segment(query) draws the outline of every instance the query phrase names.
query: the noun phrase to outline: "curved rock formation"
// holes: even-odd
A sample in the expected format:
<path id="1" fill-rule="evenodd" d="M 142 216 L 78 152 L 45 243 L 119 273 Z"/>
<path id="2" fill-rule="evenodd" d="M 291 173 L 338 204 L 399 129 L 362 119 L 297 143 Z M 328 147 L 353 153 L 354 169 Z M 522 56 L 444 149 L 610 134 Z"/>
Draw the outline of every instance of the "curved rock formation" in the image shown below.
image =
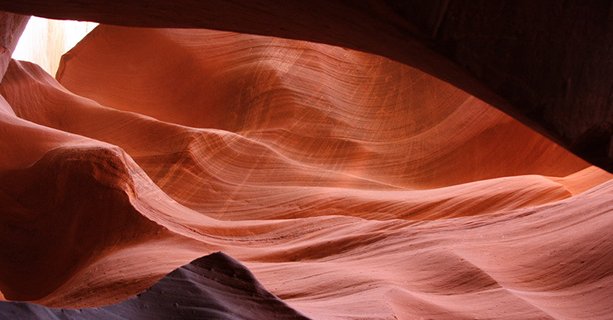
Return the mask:
<path id="1" fill-rule="evenodd" d="M 266 312 L 278 311 L 289 318 L 303 315 L 317 319 L 470 318 L 521 319 L 607 319 L 613 310 L 608 300 L 613 292 L 613 238 L 613 181 L 610 174 L 589 164 L 481 100 L 448 83 L 412 67 L 376 55 L 315 43 L 217 31 L 188 29 L 146 29 L 100 26 L 66 56 L 56 80 L 32 63 L 11 61 L 0 87 L 0 173 L 0 240 L 11 245 L 0 248 L 0 287 L 5 299 L 22 300 L 57 308 L 87 308 L 80 311 L 54 310 L 27 304 L 2 304 L 0 310 L 72 317 L 92 316 L 143 317 L 168 314 L 179 307 L 180 317 L 189 318 L 192 311 L 226 310 L 219 317 L 273 318 Z M 185 282 L 171 275 L 140 298 L 132 298 L 187 261 L 221 250 L 243 263 L 276 298 L 264 291 L 242 267 L 220 253 L 195 263 L 198 275 Z M 174 282 L 194 289 L 175 306 Z M 235 269 L 247 285 L 238 287 L 228 271 Z M 221 272 L 200 269 L 201 262 Z"/>
<path id="2" fill-rule="evenodd" d="M 613 104 L 611 99 L 613 66 L 613 42 L 612 5 L 610 1 L 508 1 L 416 0 L 331 2 L 323 0 L 278 2 L 269 0 L 153 1 L 110 2 L 106 0 L 54 1 L 52 5 L 46 1 L 33 0 L 29 1 L 0 1 L 0 9 L 54 18 L 83 20 L 128 26 L 206 28 L 321 42 L 366 51 L 385 56 L 422 70 L 457 86 L 507 112 L 532 127 L 558 140 L 570 150 L 609 171 L 613 170 Z M 482 87 L 481 82 L 513 104 L 508 105 Z M 433 54 L 430 49 L 442 54 L 446 59 Z"/>

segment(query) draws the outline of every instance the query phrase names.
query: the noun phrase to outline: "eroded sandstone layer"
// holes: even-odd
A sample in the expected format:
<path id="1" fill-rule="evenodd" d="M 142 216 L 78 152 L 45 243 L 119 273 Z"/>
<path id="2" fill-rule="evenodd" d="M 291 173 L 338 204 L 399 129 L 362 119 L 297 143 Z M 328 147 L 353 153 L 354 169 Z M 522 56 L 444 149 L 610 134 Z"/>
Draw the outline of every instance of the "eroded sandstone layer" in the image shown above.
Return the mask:
<path id="1" fill-rule="evenodd" d="M 549 0 L 534 1 L 524 0 L 447 0 L 339 1 L 317 0 L 306 1 L 242 0 L 119 1 L 99 0 L 57 0 L 52 3 L 46 0 L 30 0 L 26 1 L 0 0 L 0 9 L 15 12 L 59 19 L 85 20 L 117 25 L 155 27 L 205 28 L 313 41 L 361 50 L 385 56 L 417 68 L 453 84 L 509 113 L 531 127 L 556 139 L 568 149 L 600 167 L 613 171 L 613 76 L 613 3 L 608 0 L 565 1 Z M 484 89 L 484 85 L 511 103 L 507 103 Z"/>
<path id="2" fill-rule="evenodd" d="M 0 87 L 0 243 L 11 244 L 0 247 L 0 287 L 5 299 L 28 301 L 57 308 L 97 308 L 104 305 L 132 303 L 123 301 L 145 290 L 168 273 L 194 259 L 221 250 L 244 264 L 273 296 L 257 285 L 240 292 L 240 296 L 263 294 L 271 300 L 260 300 L 263 310 L 282 303 L 313 319 L 475 319 L 607 319 L 613 311 L 609 298 L 613 293 L 613 181 L 609 173 L 591 165 L 473 95 L 416 68 L 379 56 L 324 44 L 199 29 L 143 29 L 101 25 L 65 56 L 56 79 L 32 63 L 11 61 Z M 220 304 L 238 305 L 228 288 L 233 280 L 212 276 L 207 288 L 217 287 Z M 218 262 L 223 269 L 230 258 Z"/>

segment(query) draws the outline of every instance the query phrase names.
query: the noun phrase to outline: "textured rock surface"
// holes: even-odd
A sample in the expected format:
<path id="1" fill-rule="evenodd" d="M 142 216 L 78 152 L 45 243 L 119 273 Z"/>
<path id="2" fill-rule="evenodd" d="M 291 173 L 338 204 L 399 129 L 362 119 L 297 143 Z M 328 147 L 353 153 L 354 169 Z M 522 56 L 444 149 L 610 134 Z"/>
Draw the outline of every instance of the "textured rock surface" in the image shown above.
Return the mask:
<path id="1" fill-rule="evenodd" d="M 25 28 L 28 20 L 28 16 L 26 16 L 0 11 L 0 81 L 1 81 L 11 59 L 11 55 L 17 44 L 19 37 Z"/>
<path id="2" fill-rule="evenodd" d="M 499 94 L 509 100 L 518 111 L 553 131 L 575 152 L 603 166 L 613 169 L 613 75 L 613 3 L 609 1 L 482 1 L 442 1 L 442 8 L 435 10 L 429 8 L 429 12 L 440 12 L 439 21 L 422 29 L 438 50 L 470 71 L 473 75 Z M 406 8 L 405 12 L 413 22 L 419 12 Z"/>
<path id="3" fill-rule="evenodd" d="M 425 72 L 383 57 L 322 44 L 208 30 L 144 29 L 101 26 L 65 57 L 58 81 L 31 63 L 12 61 L 0 86 L 0 243 L 11 244 L 0 247 L 0 287 L 5 299 L 19 299 L 57 308 L 99 308 L 95 312 L 143 302 L 129 299 L 180 266 L 207 253 L 222 251 L 242 262 L 270 292 L 303 315 L 317 319 L 473 319 L 607 319 L 613 310 L 608 298 L 613 294 L 613 238 L 613 182 L 610 174 L 587 163 L 474 96 Z M 203 303 L 232 306 L 238 317 L 249 316 L 243 296 L 266 297 L 253 306 L 259 310 L 277 310 L 281 302 L 268 296 L 256 285 L 233 291 L 233 278 L 206 272 L 204 289 L 216 293 L 215 299 L 182 300 L 181 307 L 189 313 Z M 135 311 L 134 316 L 168 312 L 167 294 L 160 292 L 146 310 Z M 225 257 L 208 261 L 216 270 L 242 269 Z M 35 311 L 46 310 L 28 305 L 8 305 Z"/>
<path id="4" fill-rule="evenodd" d="M 48 308 L 43 306 L 21 302 L 0 302 L 0 319 L 39 319 L 43 320 L 60 319 L 178 319 L 307 319 L 289 307 L 273 295 L 266 291 L 246 268 L 230 257 L 222 253 L 215 253 L 195 260 L 171 272 L 146 291 L 118 304 L 95 308 L 71 309 Z"/>
<path id="5" fill-rule="evenodd" d="M 380 54 L 420 69 L 446 80 L 508 112 L 529 125 L 559 140 L 569 149 L 588 160 L 609 170 L 613 169 L 613 99 L 613 61 L 613 26 L 611 2 L 606 0 L 574 1 L 465 1 L 460 0 L 420 1 L 374 1 L 370 2 L 286 1 L 281 4 L 268 0 L 246 1 L 185 1 L 175 2 L 157 1 L 117 2 L 110 5 L 108 1 L 89 0 L 85 1 L 56 1 L 51 5 L 45 1 L 0 1 L 0 9 L 49 17 L 91 20 L 120 25 L 170 27 L 200 27 L 302 39 L 334 44 Z M 466 71 L 510 102 L 512 107 L 500 101 L 467 75 Z M 422 45 L 429 46 L 465 69 L 455 69 L 445 60 L 434 55 Z"/>

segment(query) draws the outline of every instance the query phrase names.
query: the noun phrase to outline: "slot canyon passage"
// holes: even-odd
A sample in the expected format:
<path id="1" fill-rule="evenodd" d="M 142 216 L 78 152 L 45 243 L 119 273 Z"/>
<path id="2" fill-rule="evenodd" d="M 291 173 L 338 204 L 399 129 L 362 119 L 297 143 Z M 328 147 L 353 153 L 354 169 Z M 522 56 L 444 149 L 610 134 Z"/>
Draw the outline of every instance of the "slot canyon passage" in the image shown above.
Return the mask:
<path id="1" fill-rule="evenodd" d="M 460 85 L 438 76 L 442 73 L 459 74 L 455 66 L 424 48 L 425 60 L 437 62 L 436 72 L 374 53 L 318 42 L 203 28 L 159 28 L 143 23 L 142 27 L 101 24 L 62 57 L 55 77 L 33 63 L 10 59 L 28 16 L 2 12 L 0 26 L 2 36 L 0 102 L 0 319 L 577 319 L 609 319 L 613 318 L 613 175 L 552 140 L 493 106 L 497 96 L 468 75 Z M 602 80 L 611 88 L 611 76 Z"/>

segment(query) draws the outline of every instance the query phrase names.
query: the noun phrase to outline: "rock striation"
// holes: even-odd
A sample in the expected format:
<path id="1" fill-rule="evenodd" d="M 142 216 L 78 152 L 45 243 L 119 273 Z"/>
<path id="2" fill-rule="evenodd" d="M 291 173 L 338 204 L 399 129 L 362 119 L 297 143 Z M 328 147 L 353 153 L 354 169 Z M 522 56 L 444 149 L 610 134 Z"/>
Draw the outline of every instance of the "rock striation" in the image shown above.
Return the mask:
<path id="1" fill-rule="evenodd" d="M 11 60 L 0 86 L 0 263 L 0 290 L 3 301 L 0 313 L 8 317 L 76 319 L 81 318 L 219 318 L 410 319 L 608 319 L 613 312 L 609 299 L 613 292 L 613 180 L 610 173 L 588 163 L 473 94 L 420 69 L 379 55 L 320 43 L 201 29 L 155 29 L 101 25 L 65 56 L 55 78 L 32 63 Z"/>

